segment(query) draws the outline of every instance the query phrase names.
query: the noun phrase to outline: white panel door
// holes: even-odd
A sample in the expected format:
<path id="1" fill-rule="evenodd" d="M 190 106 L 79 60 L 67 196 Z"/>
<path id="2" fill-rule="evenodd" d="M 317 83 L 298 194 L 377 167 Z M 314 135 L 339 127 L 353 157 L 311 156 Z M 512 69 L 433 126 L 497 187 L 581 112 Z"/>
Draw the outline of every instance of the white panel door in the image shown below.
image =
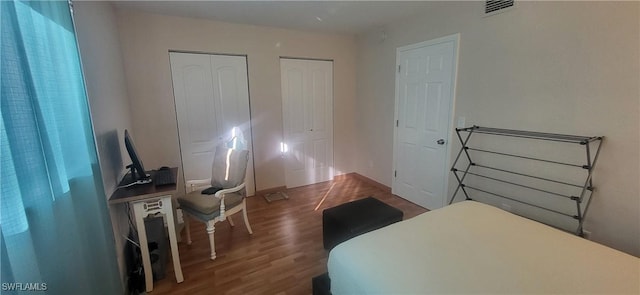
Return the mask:
<path id="1" fill-rule="evenodd" d="M 396 99 L 396 125 L 394 137 L 394 174 L 391 192 L 412 202 L 432 210 L 445 205 L 448 174 L 447 164 L 448 151 L 447 142 L 450 136 L 450 126 L 454 89 L 457 35 L 399 48 L 397 54 Z"/>
<path id="2" fill-rule="evenodd" d="M 281 76 L 283 105 L 284 139 L 283 146 L 285 158 L 285 181 L 287 187 L 294 187 L 332 180 L 334 175 L 333 160 L 333 74 L 333 62 L 325 61 L 290 59 L 281 59 Z"/>
<path id="3" fill-rule="evenodd" d="M 211 177 L 211 167 L 216 146 L 224 143 L 230 139 L 234 128 L 241 130 L 247 144 L 246 148 L 251 151 L 251 133 L 246 58 L 242 56 L 229 56 L 170 52 L 170 58 L 182 161 L 185 180 L 207 179 Z M 250 156 L 246 179 L 248 195 L 253 195 L 255 191 L 252 152 Z"/>

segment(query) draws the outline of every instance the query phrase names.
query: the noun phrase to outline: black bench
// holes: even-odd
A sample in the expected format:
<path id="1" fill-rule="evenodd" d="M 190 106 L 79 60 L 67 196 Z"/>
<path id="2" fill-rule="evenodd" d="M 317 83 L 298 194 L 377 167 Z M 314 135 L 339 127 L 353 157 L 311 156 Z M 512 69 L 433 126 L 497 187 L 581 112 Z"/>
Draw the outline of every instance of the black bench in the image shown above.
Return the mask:
<path id="1" fill-rule="evenodd" d="M 403 212 L 373 197 L 366 198 L 342 204 L 332 208 L 323 210 L 323 242 L 325 250 L 330 250 L 338 244 L 356 236 L 372 231 L 402 220 L 403 216 Z"/>
<path id="2" fill-rule="evenodd" d="M 327 272 L 318 276 L 312 278 L 312 294 L 315 295 L 331 295 L 330 288 L 330 279 Z"/>

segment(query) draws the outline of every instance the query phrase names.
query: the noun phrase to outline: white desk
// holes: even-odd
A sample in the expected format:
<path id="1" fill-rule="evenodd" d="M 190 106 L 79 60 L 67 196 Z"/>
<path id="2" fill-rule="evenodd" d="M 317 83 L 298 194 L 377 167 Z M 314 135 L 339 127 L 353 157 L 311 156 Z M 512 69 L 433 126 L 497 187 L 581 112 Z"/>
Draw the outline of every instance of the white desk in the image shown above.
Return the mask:
<path id="1" fill-rule="evenodd" d="M 180 283 L 184 281 L 180 263 L 177 240 L 175 221 L 172 205 L 172 195 L 176 193 L 176 184 L 166 185 L 156 187 L 152 182 L 151 184 L 137 185 L 125 188 L 120 188 L 115 191 L 109 200 L 109 204 L 115 204 L 127 202 L 133 207 L 136 225 L 138 233 L 145 276 L 146 291 L 150 293 L 153 289 L 153 278 L 144 218 L 152 214 L 161 213 L 165 219 L 168 228 L 171 251 L 174 270 L 177 282 Z M 178 168 L 171 168 L 172 173 L 176 176 Z M 127 182 L 129 176 L 125 176 L 120 185 Z M 148 171 L 152 176 L 155 171 Z"/>

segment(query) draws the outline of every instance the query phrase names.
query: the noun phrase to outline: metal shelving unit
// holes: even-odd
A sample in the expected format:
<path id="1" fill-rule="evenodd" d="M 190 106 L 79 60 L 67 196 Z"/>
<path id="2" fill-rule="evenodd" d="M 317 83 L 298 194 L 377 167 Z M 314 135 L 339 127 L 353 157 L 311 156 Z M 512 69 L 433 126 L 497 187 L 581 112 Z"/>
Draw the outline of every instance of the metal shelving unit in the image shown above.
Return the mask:
<path id="1" fill-rule="evenodd" d="M 494 128 L 473 126 L 465 128 L 457 128 L 456 132 L 462 146 L 456 157 L 451 170 L 457 180 L 458 185 L 450 199 L 449 205 L 461 191 L 467 200 L 472 200 L 470 193 L 474 191 L 509 200 L 577 220 L 578 224 L 575 234 L 584 237 L 583 222 L 588 210 L 594 188 L 592 180 L 592 174 L 595 167 L 604 136 L 579 136 Z M 468 145 L 473 134 L 484 134 L 540 140 L 582 145 L 586 154 L 586 163 L 578 164 L 527 156 L 472 147 Z M 587 170 L 586 179 L 580 184 L 565 182 L 538 175 L 534 175 L 477 163 L 472 160 L 471 153 L 486 153 L 498 156 L 511 157 L 545 163 L 551 165 L 562 165 Z M 575 214 L 568 214 L 553 208 L 546 207 L 482 188 L 468 185 L 465 181 L 469 175 L 497 182 L 542 194 L 557 197 L 576 204 Z M 525 178 L 545 183 L 552 183 L 556 185 L 574 187 L 580 189 L 580 193 L 576 195 L 569 195 L 551 190 L 483 174 L 481 169 L 486 169 Z M 463 169 L 456 168 L 463 154 L 467 157 L 468 163 Z M 583 202 L 587 202 L 582 207 Z"/>

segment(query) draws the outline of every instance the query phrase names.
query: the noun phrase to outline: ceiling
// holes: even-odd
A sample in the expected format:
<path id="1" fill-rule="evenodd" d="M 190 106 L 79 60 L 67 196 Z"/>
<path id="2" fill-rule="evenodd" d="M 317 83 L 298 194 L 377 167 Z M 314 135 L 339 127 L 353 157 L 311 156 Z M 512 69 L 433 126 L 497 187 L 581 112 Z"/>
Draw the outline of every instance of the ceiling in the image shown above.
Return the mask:
<path id="1" fill-rule="evenodd" d="M 406 18 L 426 10 L 429 3 L 425 1 L 118 1 L 114 4 L 121 9 L 133 9 L 151 13 L 196 18 L 210 19 L 227 22 L 276 27 L 292 29 L 335 33 L 358 34 L 374 28 L 377 28 L 394 21 Z"/>

